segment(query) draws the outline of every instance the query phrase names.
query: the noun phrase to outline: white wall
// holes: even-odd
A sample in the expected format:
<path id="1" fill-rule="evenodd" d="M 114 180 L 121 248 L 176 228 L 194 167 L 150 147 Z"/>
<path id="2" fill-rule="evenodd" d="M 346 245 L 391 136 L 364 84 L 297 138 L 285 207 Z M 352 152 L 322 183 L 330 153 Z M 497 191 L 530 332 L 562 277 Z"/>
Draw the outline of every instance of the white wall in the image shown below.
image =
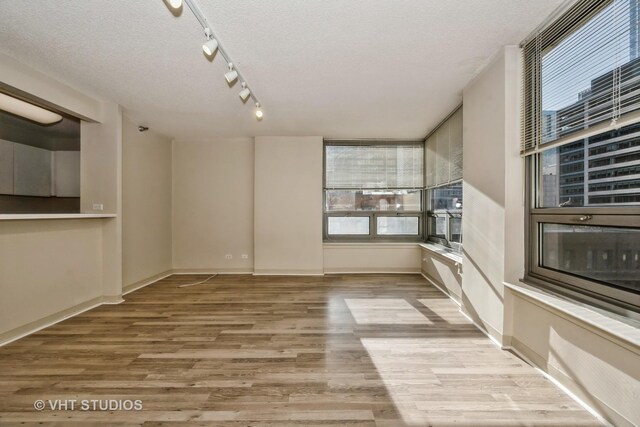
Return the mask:
<path id="1" fill-rule="evenodd" d="M 127 118 L 123 116 L 123 144 L 122 177 L 123 183 L 122 222 L 122 255 L 123 289 L 159 275 L 168 274 L 172 268 L 172 155 L 171 140 L 155 133 L 151 130 L 144 132 L 138 132 L 138 125 Z"/>
<path id="2" fill-rule="evenodd" d="M 616 426 L 640 426 L 640 408 L 638 404 L 640 393 L 640 348 L 636 345 L 630 344 L 580 320 L 580 316 L 571 316 L 546 304 L 527 297 L 519 293 L 508 290 L 513 295 L 513 310 L 511 346 L 550 374 Z M 610 320 L 604 320 L 611 326 Z"/>
<path id="3" fill-rule="evenodd" d="M 323 247 L 323 264 L 325 273 L 420 273 L 420 248 L 416 243 L 325 243 Z"/>
<path id="4" fill-rule="evenodd" d="M 422 266 L 420 272 L 430 280 L 458 304 L 462 304 L 462 278 L 460 265 L 458 261 L 454 260 L 449 256 L 437 253 L 432 250 L 421 248 Z"/>
<path id="5" fill-rule="evenodd" d="M 255 141 L 254 231 L 255 259 L 254 270 L 256 274 L 323 274 L 322 205 L 323 142 L 322 137 L 257 137 Z"/>
<path id="6" fill-rule="evenodd" d="M 173 268 L 180 271 L 253 272 L 254 176 L 254 142 L 252 138 L 223 138 L 219 139 L 193 141 L 177 140 L 173 142 Z M 232 255 L 233 259 L 225 259 L 227 254 Z M 249 255 L 247 259 L 241 259 L 243 254 Z"/>
<path id="7" fill-rule="evenodd" d="M 103 296 L 107 296 L 114 302 L 121 301 L 122 287 L 122 112 L 120 106 L 112 103 L 104 103 L 101 107 L 101 123 L 95 123 L 81 122 L 81 211 L 85 213 L 114 213 L 116 217 L 104 221 L 103 226 L 102 254 L 103 258 Z M 102 210 L 94 209 L 94 204 L 99 204 L 103 206 Z"/>
<path id="8" fill-rule="evenodd" d="M 503 282 L 506 277 L 523 276 L 522 261 L 514 266 L 510 250 L 522 255 L 523 238 L 513 236 L 523 236 L 523 228 L 506 218 L 524 217 L 521 191 L 514 192 L 514 179 L 517 187 L 521 181 L 523 164 L 519 157 L 513 158 L 513 152 L 518 150 L 518 138 L 513 126 L 517 126 L 518 79 L 519 49 L 515 47 L 506 47 L 497 54 L 486 68 L 463 91 L 464 185 L 464 205 L 463 226 L 464 234 L 463 257 L 463 302 L 465 311 L 498 340 L 502 340 L 504 311 L 504 291 Z M 508 257 L 509 265 L 504 264 Z"/>
<path id="9" fill-rule="evenodd" d="M 50 220 L 2 221 L 0 228 L 0 289 L 2 293 L 0 300 L 0 343 L 20 333 L 20 328 L 100 297 L 102 293 L 101 285 L 102 281 L 102 219 L 90 219 L 88 220 Z"/>

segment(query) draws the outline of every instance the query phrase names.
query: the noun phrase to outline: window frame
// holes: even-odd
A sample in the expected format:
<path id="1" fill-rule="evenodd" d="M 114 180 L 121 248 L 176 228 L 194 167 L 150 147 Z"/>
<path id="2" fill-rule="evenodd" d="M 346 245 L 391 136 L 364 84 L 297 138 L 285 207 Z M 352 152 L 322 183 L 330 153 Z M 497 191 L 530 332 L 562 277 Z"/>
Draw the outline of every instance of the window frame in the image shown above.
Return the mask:
<path id="1" fill-rule="evenodd" d="M 597 305 L 626 316 L 638 317 L 635 313 L 640 313 L 640 293 L 620 288 L 613 284 L 586 278 L 550 268 L 542 266 L 542 239 L 541 226 L 545 223 L 568 225 L 602 226 L 640 229 L 640 207 L 592 207 L 594 206 L 546 208 L 537 207 L 540 194 L 541 178 L 539 163 L 540 154 L 529 156 L 526 160 L 526 186 L 527 192 L 525 212 L 525 276 L 522 280 L 573 298 Z"/>
<path id="2" fill-rule="evenodd" d="M 327 191 L 337 189 L 328 189 L 326 185 L 326 147 L 340 145 L 379 145 L 408 144 L 422 147 L 424 156 L 425 140 L 395 140 L 391 139 L 359 140 L 334 140 L 324 139 L 323 144 L 323 176 L 322 180 L 323 220 L 323 243 L 420 243 L 425 241 L 425 193 L 424 188 L 386 188 L 386 190 L 408 190 L 419 191 L 421 210 L 415 211 L 361 211 L 355 210 L 333 211 L 327 210 Z M 378 235 L 377 230 L 377 217 L 418 217 L 418 235 Z M 369 217 L 369 234 L 351 234 L 329 235 L 328 230 L 328 217 L 354 217 Z M 385 190 L 384 188 L 341 188 L 340 190 L 358 191 L 363 190 Z M 426 164 L 423 160 L 423 185 L 426 178 Z"/>
<path id="3" fill-rule="evenodd" d="M 462 251 L 463 243 L 453 242 L 451 238 L 451 227 L 450 223 L 452 218 L 460 218 L 462 221 L 463 208 L 454 210 L 440 209 L 431 209 L 432 191 L 445 187 L 460 183 L 463 184 L 463 179 L 459 179 L 451 182 L 434 187 L 429 188 L 426 190 L 427 210 L 425 217 L 425 225 L 427 232 L 426 241 L 438 244 L 454 250 L 458 252 Z M 446 217 L 445 228 L 445 238 L 442 238 L 434 234 L 431 226 L 429 220 L 435 217 Z M 461 235 L 464 235 L 461 223 Z"/>

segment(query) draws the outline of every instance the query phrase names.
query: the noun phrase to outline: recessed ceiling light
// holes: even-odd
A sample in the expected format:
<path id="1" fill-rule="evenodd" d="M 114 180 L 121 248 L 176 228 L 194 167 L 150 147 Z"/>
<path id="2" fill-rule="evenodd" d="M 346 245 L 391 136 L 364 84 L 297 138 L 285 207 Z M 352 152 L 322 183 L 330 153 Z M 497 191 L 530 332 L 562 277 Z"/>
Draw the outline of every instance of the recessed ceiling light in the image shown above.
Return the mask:
<path id="1" fill-rule="evenodd" d="M 42 124 L 51 124 L 56 123 L 62 120 L 62 116 L 58 114 L 35 105 L 2 93 L 0 93 L 0 109 Z"/>
<path id="2" fill-rule="evenodd" d="M 263 116 L 263 113 L 260 107 L 260 103 L 258 101 L 256 104 L 256 109 L 255 113 L 257 120 L 262 120 Z"/>

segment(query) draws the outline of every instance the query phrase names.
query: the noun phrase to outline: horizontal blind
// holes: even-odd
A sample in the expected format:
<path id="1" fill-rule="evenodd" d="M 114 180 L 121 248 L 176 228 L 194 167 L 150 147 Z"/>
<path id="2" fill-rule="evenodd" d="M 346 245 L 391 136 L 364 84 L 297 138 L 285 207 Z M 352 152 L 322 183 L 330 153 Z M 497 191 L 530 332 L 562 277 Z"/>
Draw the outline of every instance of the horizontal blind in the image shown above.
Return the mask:
<path id="1" fill-rule="evenodd" d="M 462 179 L 462 152 L 463 147 L 462 132 L 462 108 L 459 108 L 448 118 L 442 123 L 438 127 L 426 140 L 425 146 L 426 152 L 426 174 L 427 178 L 426 183 L 426 188 L 431 188 L 439 186 Z"/>
<path id="2" fill-rule="evenodd" d="M 368 145 L 359 143 L 351 145 L 347 143 L 325 145 L 325 189 L 366 189 L 405 188 L 414 189 L 424 187 L 424 143 L 391 143 L 387 144 L 379 143 Z"/>
<path id="3" fill-rule="evenodd" d="M 462 107 L 453 114 L 449 120 L 450 122 L 450 156 L 449 160 L 450 166 L 450 172 L 449 181 L 455 181 L 463 178 L 463 124 Z"/>
<path id="4" fill-rule="evenodd" d="M 524 44 L 523 88 L 522 105 L 522 142 L 521 151 L 524 155 L 578 140 L 597 131 L 619 126 L 620 122 L 629 118 L 628 113 L 640 109 L 640 29 L 639 25 L 640 4 L 639 0 L 580 0 L 558 19 Z"/>
<path id="5" fill-rule="evenodd" d="M 435 136 L 436 140 L 436 185 L 447 183 L 449 180 L 449 173 L 450 169 L 449 160 L 450 143 L 449 126 L 449 122 L 448 120 L 440 126 L 436 132 Z"/>

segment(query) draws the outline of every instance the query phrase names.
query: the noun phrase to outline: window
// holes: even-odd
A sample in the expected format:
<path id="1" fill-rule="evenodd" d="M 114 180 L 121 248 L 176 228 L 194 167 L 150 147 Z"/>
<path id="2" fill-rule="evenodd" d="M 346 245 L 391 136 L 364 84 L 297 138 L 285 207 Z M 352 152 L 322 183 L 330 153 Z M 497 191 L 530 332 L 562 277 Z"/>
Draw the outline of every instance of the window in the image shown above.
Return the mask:
<path id="1" fill-rule="evenodd" d="M 524 74 L 522 154 L 527 158 L 529 198 L 529 215 L 528 276 L 545 282 L 554 289 L 640 312 L 640 29 L 638 20 L 640 5 L 636 0 L 593 1 L 580 0 L 566 14 L 524 44 L 525 63 Z"/>
<path id="2" fill-rule="evenodd" d="M 324 183 L 324 241 L 420 241 L 424 239 L 422 190 L 424 186 L 424 142 L 334 141 L 326 141 L 324 155 L 325 168 Z"/>
<path id="3" fill-rule="evenodd" d="M 459 250 L 462 243 L 462 153 L 462 108 L 459 108 L 432 133 L 426 140 L 426 157 L 427 165 L 426 180 L 428 205 L 427 220 L 428 240 Z"/>

